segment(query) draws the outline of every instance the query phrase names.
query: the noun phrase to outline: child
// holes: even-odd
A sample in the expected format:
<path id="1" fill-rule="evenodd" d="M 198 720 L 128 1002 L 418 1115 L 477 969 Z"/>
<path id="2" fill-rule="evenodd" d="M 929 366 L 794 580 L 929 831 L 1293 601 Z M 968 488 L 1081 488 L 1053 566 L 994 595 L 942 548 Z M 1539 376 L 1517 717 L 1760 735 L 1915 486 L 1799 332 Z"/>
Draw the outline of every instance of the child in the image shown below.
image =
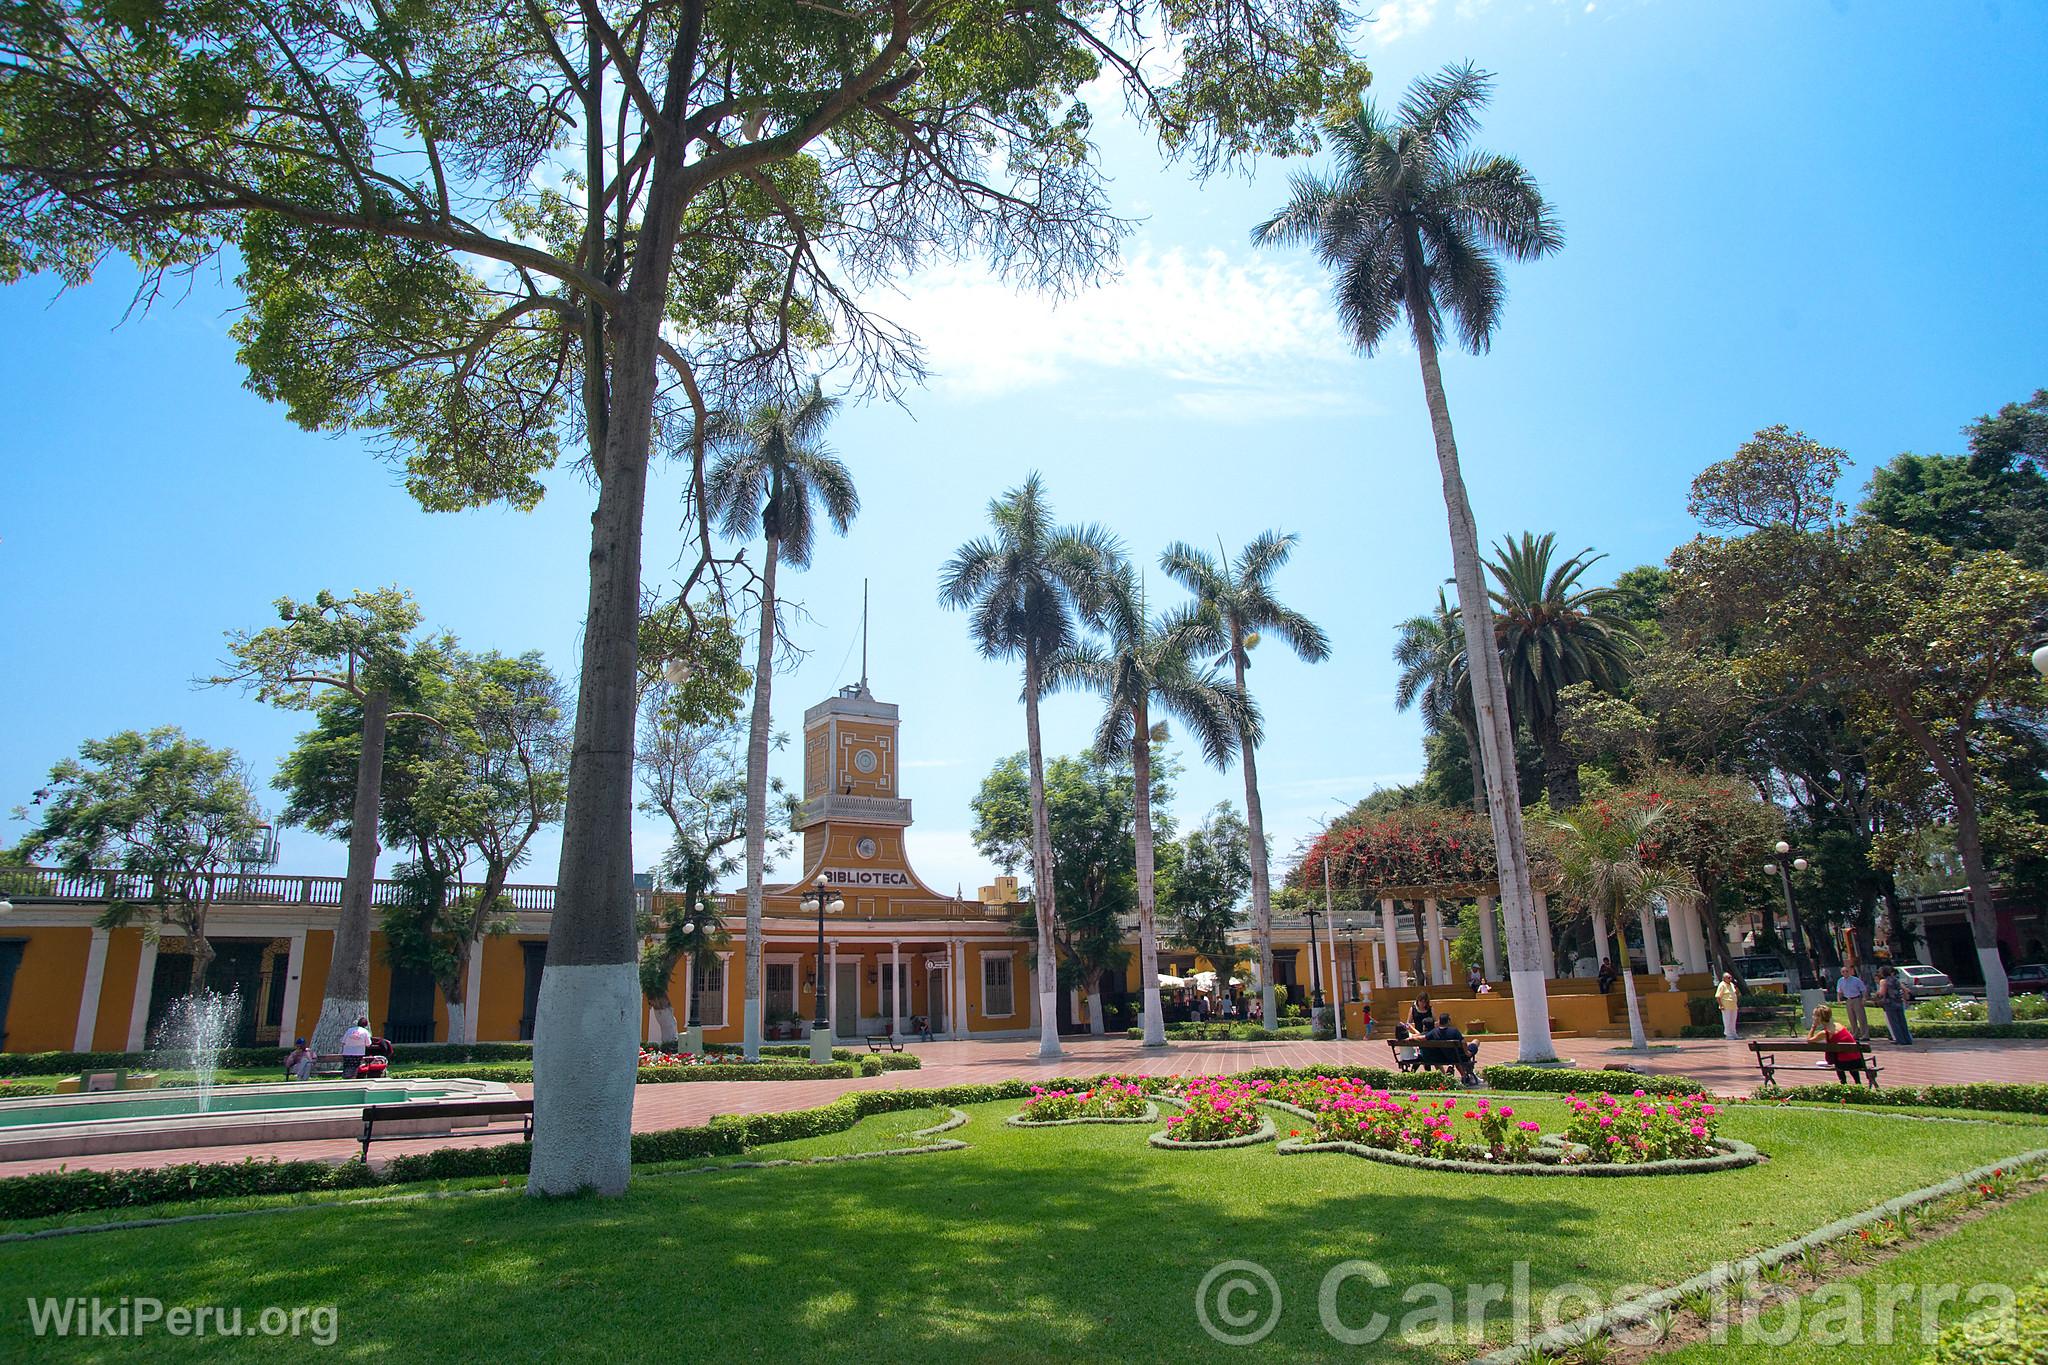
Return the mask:
<path id="1" fill-rule="evenodd" d="M 1407 1072 L 1415 1070 L 1420 1061 L 1421 1049 L 1410 1046 L 1396 1046 L 1394 1051 L 1397 1067 L 1400 1071 Z M 1404 1043 L 1411 1038 L 1411 1031 L 1406 1023 L 1396 1023 L 1395 1038 L 1397 1044 Z"/>
<path id="2" fill-rule="evenodd" d="M 1825 1005 L 1818 1005 L 1813 1009 L 1812 1026 L 1806 1041 L 1836 1044 L 1823 1054 L 1824 1064 L 1834 1066 L 1840 1084 L 1860 1083 L 1864 1078 L 1864 1056 L 1853 1033 L 1846 1027 L 1835 1027 L 1831 1009 Z"/>
<path id="3" fill-rule="evenodd" d="M 1374 1021 L 1371 1004 L 1369 1000 L 1362 1003 L 1363 1026 L 1365 1039 L 1370 1040 L 1373 1035 Z"/>

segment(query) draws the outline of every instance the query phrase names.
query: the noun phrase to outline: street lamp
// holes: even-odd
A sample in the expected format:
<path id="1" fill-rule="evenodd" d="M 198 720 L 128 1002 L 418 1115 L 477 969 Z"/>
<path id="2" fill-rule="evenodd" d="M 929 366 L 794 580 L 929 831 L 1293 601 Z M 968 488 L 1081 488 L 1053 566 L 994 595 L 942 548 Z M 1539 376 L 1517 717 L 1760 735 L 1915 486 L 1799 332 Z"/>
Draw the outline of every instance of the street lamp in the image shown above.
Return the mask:
<path id="1" fill-rule="evenodd" d="M 821 871 L 813 885 L 813 889 L 805 894 L 805 899 L 815 898 L 817 902 L 816 982 L 814 988 L 815 1014 L 813 1037 L 824 1036 L 830 1038 L 830 1024 L 828 1012 L 828 988 L 826 980 L 825 917 L 827 912 L 838 913 L 844 909 L 844 900 L 834 896 L 827 876 Z"/>
<path id="2" fill-rule="evenodd" d="M 1325 1005 L 1320 983 L 1319 966 L 1319 957 L 1316 934 L 1316 920 L 1326 913 L 1311 906 L 1304 913 L 1309 925 L 1311 940 L 1311 1004 L 1314 1009 L 1319 1010 Z"/>
<path id="3" fill-rule="evenodd" d="M 1351 975 L 1351 999 L 1356 1002 L 1362 999 L 1359 982 L 1356 951 L 1357 947 L 1357 940 L 1360 930 L 1355 920 L 1347 916 L 1342 927 L 1342 934 L 1347 942 Z"/>
<path id="4" fill-rule="evenodd" d="M 1789 870 L 1783 859 L 1793 851 L 1789 842 L 1781 840 L 1774 846 L 1780 860 L 1763 864 L 1766 873 L 1775 873 L 1780 876 L 1791 932 L 1798 988 L 1805 989 L 1810 986 L 1810 975 L 1803 932 L 1796 911 L 1789 874 L 1790 870 L 1806 871 L 1810 863 L 1803 857 L 1792 858 Z"/>

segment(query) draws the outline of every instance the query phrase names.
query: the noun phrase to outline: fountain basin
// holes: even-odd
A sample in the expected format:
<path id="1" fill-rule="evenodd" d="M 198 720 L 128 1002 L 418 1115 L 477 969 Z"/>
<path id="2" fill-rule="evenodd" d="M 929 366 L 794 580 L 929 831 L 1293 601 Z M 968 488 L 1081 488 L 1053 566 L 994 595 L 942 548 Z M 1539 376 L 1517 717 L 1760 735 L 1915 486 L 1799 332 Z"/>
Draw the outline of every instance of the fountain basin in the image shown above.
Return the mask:
<path id="1" fill-rule="evenodd" d="M 0 1102 L 0 1161 L 186 1147 L 283 1143 L 323 1138 L 360 1137 L 365 1104 L 518 1098 L 502 1083 L 438 1078 L 430 1080 L 271 1083 L 210 1088 L 169 1088 L 145 1094 L 135 1091 L 41 1097 Z M 446 1133 L 455 1121 L 426 1117 L 388 1126 L 393 1135 Z"/>

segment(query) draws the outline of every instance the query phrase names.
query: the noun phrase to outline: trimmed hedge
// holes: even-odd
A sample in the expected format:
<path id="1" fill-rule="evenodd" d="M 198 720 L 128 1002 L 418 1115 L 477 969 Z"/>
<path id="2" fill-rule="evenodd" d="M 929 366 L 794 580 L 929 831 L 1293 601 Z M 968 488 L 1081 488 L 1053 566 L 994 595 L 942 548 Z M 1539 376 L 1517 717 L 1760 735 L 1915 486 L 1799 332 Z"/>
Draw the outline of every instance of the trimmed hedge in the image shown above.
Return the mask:
<path id="1" fill-rule="evenodd" d="M 1650 1094 L 1686 1095 L 1704 1092 L 1707 1087 L 1685 1076 L 1644 1075 L 1620 1070 L 1540 1067 L 1501 1063 L 1484 1067 L 1484 1079 L 1489 1087 L 1502 1090 L 1533 1092 L 1630 1094 L 1639 1089 Z"/>
<path id="2" fill-rule="evenodd" d="M 47 1096 L 56 1094 L 56 1078 L 27 1078 L 23 1079 L 0 1079 L 0 1100 Z"/>
<path id="3" fill-rule="evenodd" d="M 1887 1107 L 1916 1107 L 2048 1115 L 2048 1083 L 1966 1083 L 1919 1087 L 1903 1086 L 1875 1090 L 1863 1085 L 1826 1084 L 1760 1090 L 1754 1098 L 1757 1102 L 1835 1103 Z"/>
<path id="4" fill-rule="evenodd" d="M 1269 1029 L 1260 1024 L 1217 1022 L 1168 1024 L 1164 1030 L 1169 1041 L 1310 1041 L 1314 1031 L 1309 1025 L 1288 1025 L 1275 1029 Z M 1145 1031 L 1140 1027 L 1125 1029 L 1125 1036 L 1132 1041 L 1143 1041 Z"/>
<path id="5" fill-rule="evenodd" d="M 162 1060 L 146 1052 L 43 1052 L 39 1053 L 0 1053 L 0 1076 L 68 1075 L 88 1070 L 144 1070 Z M 397 1045 L 395 1060 L 405 1064 L 429 1065 L 460 1062 L 531 1062 L 532 1043 L 481 1043 L 471 1044 L 437 1044 Z M 233 1047 L 224 1051 L 220 1065 L 228 1070 L 279 1067 L 290 1048 L 280 1046 Z"/>
<path id="6" fill-rule="evenodd" d="M 1254 1068 L 1237 1074 L 1238 1079 L 1278 1081 L 1324 1076 L 1359 1081 L 1380 1090 L 1438 1091 L 1462 1088 L 1450 1073 L 1441 1071 L 1399 1072 L 1389 1068 L 1367 1065 L 1345 1065 L 1295 1068 L 1275 1067 Z"/>
<path id="7" fill-rule="evenodd" d="M 2031 1284 L 2019 1289 L 2013 1311 L 2010 1315 L 1995 1310 L 1977 1314 L 1943 1331 L 1927 1359 L 1930 1365 L 1999 1365 L 2048 1359 L 2048 1276 L 2037 1276 Z"/>
<path id="8" fill-rule="evenodd" d="M 2048 1020 L 2022 1020 L 2006 1025 L 1997 1025 L 1986 1022 L 1948 1021 L 1926 1021 L 1910 1017 L 1909 1023 L 1914 1039 L 2048 1039 Z"/>

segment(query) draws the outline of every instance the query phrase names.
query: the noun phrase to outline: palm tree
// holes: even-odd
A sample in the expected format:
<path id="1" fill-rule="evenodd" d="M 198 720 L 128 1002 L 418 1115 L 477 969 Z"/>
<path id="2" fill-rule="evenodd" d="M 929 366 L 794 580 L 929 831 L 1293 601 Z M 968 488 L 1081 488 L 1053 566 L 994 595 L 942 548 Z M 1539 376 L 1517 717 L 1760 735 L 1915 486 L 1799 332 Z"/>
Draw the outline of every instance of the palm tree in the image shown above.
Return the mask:
<path id="1" fill-rule="evenodd" d="M 1536 536 L 1526 532 L 1518 540 L 1500 542 L 1487 566 L 1497 586 L 1490 595 L 1495 611 L 1495 631 L 1514 709 L 1525 719 L 1544 756 L 1546 790 L 1553 808 L 1567 811 L 1581 801 L 1576 761 L 1563 742 L 1557 708 L 1557 691 L 1567 685 L 1588 681 L 1610 692 L 1618 688 L 1628 672 L 1628 656 L 1636 637 L 1634 624 L 1619 610 L 1621 595 L 1611 587 L 1582 588 L 1578 584 L 1588 569 L 1602 557 L 1587 549 L 1553 565 L 1555 534 Z"/>
<path id="2" fill-rule="evenodd" d="M 1163 569 L 1196 596 L 1207 631 L 1201 647 L 1220 649 L 1232 665 L 1234 686 L 1242 704 L 1239 745 L 1246 790 L 1246 809 L 1251 857 L 1254 932 L 1257 940 L 1264 1020 L 1269 1028 L 1278 1024 L 1271 937 L 1270 879 L 1255 754 L 1260 737 L 1245 678 L 1250 652 L 1266 629 L 1275 631 L 1304 662 L 1319 662 L 1329 655 L 1328 639 L 1317 625 L 1273 597 L 1269 581 L 1273 573 L 1287 562 L 1299 537 L 1269 530 L 1251 541 L 1233 562 L 1219 547 L 1219 559 L 1185 544 L 1174 544 L 1162 554 Z"/>
<path id="3" fill-rule="evenodd" d="M 1334 178 L 1297 173 L 1288 205 L 1253 231 L 1256 244 L 1309 243 L 1335 276 L 1333 292 L 1340 319 L 1361 351 L 1373 353 L 1405 313 L 1417 350 L 1447 510 L 1456 588 L 1465 633 L 1487 796 L 1499 861 L 1521 1061 L 1554 1060 L 1522 821 L 1507 690 L 1497 651 L 1479 547 L 1439 368 L 1438 346 L 1447 312 L 1470 351 L 1486 351 L 1505 302 L 1498 256 L 1533 260 L 1562 246 L 1562 231 L 1528 172 L 1510 157 L 1466 151 L 1491 81 L 1466 63 L 1414 82 L 1390 119 L 1371 102 L 1330 131 L 1337 162 Z"/>
<path id="4" fill-rule="evenodd" d="M 985 658 L 1022 660 L 1027 739 L 1027 763 L 1032 825 L 1033 906 L 1038 945 L 1035 965 L 1041 1024 L 1040 1058 L 1061 1057 L 1057 1023 L 1057 956 L 1054 938 L 1056 907 L 1039 713 L 1048 662 L 1077 646 L 1083 629 L 1099 617 L 1106 587 L 1123 556 L 1113 536 L 1097 526 L 1057 527 L 1036 472 L 1021 485 L 989 503 L 988 513 L 995 534 L 968 541 L 941 570 L 939 597 L 942 606 L 971 611 L 970 631 Z"/>
<path id="5" fill-rule="evenodd" d="M 1403 712 L 1418 704 L 1423 723 L 1432 733 L 1443 733 L 1454 724 L 1463 736 L 1473 780 L 1472 806 L 1483 815 L 1487 809 L 1477 721 L 1473 711 L 1465 660 L 1465 642 L 1459 614 L 1441 589 L 1433 612 L 1408 618 L 1397 626 L 1398 639 L 1392 656 L 1399 669 L 1395 697 L 1396 710 Z"/>
<path id="6" fill-rule="evenodd" d="M 1105 761 L 1130 756 L 1134 779 L 1134 835 L 1144 1021 L 1144 1047 L 1166 1046 L 1159 993 L 1151 745 L 1165 726 L 1154 729 L 1153 706 L 1185 723 L 1211 764 L 1225 768 L 1243 733 L 1257 734 L 1257 717 L 1243 713 L 1240 693 L 1200 660 L 1208 630 L 1193 610 L 1184 609 L 1158 618 L 1147 617 L 1141 588 L 1127 565 L 1113 576 L 1103 614 L 1107 651 L 1084 646 L 1057 657 L 1047 665 L 1047 690 L 1078 685 L 1099 693 L 1107 703 L 1094 740 L 1098 755 Z"/>
<path id="7" fill-rule="evenodd" d="M 809 564 L 815 536 L 814 504 L 842 535 L 859 510 L 859 497 L 847 468 L 820 440 L 838 405 L 815 385 L 792 401 L 766 403 L 742 418 L 713 419 L 706 436 L 720 450 L 707 478 L 706 499 L 726 535 L 745 540 L 758 528 L 764 539 L 757 651 L 746 772 L 746 933 L 742 1043 L 746 1059 L 758 1059 L 762 1035 L 761 1002 L 762 914 L 767 830 L 768 763 L 771 734 L 771 696 L 777 622 L 777 570 L 782 562 L 800 568 Z"/>
<path id="8" fill-rule="evenodd" d="M 1657 834 L 1664 808 L 1655 805 L 1620 813 L 1601 803 L 1593 803 L 1570 812 L 1553 822 L 1557 860 L 1565 890 L 1590 911 L 1597 945 L 1595 959 L 1605 953 L 1607 932 L 1611 926 L 1619 945 L 1617 963 L 1623 979 L 1633 1050 L 1648 1050 L 1627 942 L 1626 926 L 1629 915 L 1648 909 L 1653 901 L 1669 897 L 1697 895 L 1698 888 L 1688 875 L 1647 864 L 1644 859 L 1645 844 Z"/>

